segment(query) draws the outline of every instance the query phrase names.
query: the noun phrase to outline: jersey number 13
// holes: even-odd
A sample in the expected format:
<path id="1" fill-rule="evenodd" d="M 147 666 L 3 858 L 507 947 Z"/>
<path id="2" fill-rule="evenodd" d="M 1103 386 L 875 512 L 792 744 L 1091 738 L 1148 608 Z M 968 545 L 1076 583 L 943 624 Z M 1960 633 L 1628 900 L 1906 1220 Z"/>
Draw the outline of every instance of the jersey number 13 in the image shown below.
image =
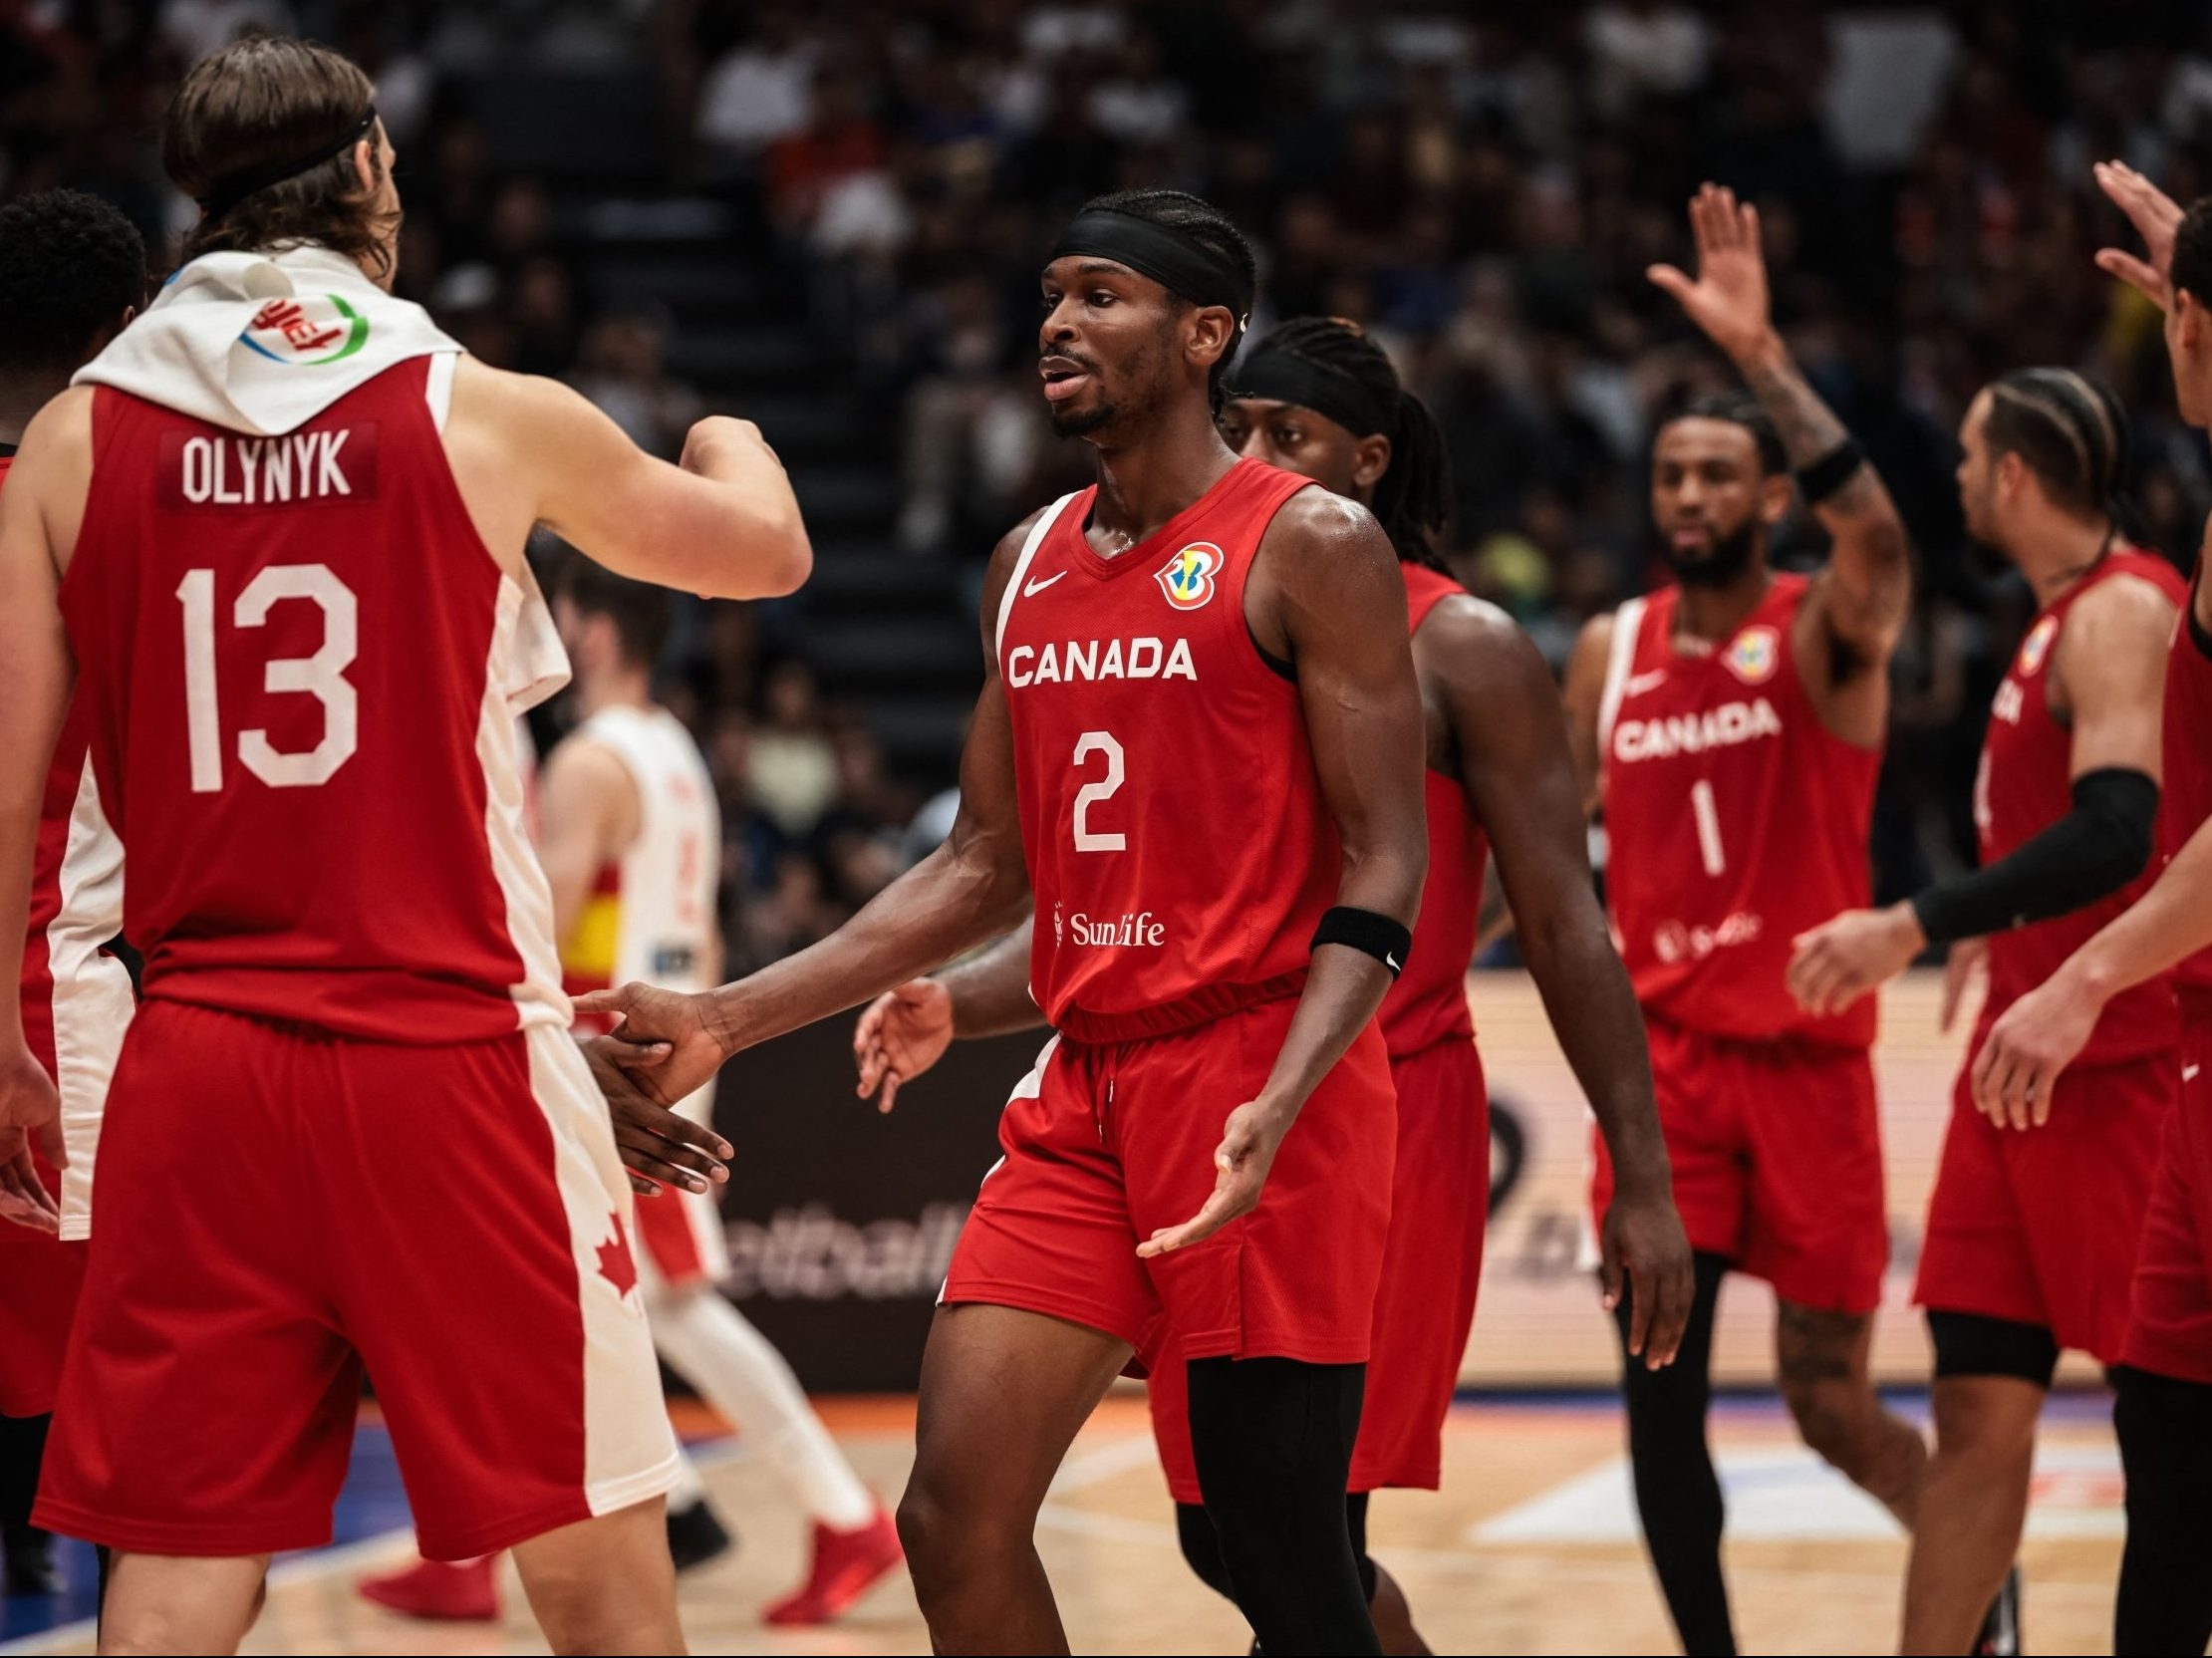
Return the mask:
<path id="1" fill-rule="evenodd" d="M 273 565 L 260 571 L 239 593 L 231 609 L 231 626 L 241 630 L 262 628 L 275 604 L 287 600 L 310 600 L 323 612 L 323 643 L 312 656 L 274 659 L 264 665 L 264 691 L 313 694 L 322 704 L 324 724 L 322 739 L 311 749 L 287 752 L 277 749 L 261 726 L 237 731 L 236 755 L 250 773 L 272 787 L 323 785 L 358 748 L 357 690 L 343 675 L 358 653 L 358 601 L 353 591 L 324 563 Z M 184 681 L 191 790 L 197 793 L 219 792 L 224 782 L 221 721 L 216 671 L 215 571 L 206 567 L 187 570 L 175 594 L 182 608 Z"/>

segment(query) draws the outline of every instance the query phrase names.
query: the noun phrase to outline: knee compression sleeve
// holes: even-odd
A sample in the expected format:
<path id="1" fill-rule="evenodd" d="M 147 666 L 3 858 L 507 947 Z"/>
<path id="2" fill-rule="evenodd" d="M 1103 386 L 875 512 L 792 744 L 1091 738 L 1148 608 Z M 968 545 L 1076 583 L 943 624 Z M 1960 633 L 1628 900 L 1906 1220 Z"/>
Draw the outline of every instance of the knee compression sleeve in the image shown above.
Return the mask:
<path id="1" fill-rule="evenodd" d="M 1178 1503 L 1177 1521 L 1179 1543 L 1185 1560 L 1199 1579 L 1218 1593 L 1234 1601 L 1235 1597 L 1213 1522 L 1203 1506 Z"/>
<path id="2" fill-rule="evenodd" d="M 2047 1389 L 2052 1385 L 2061 1349 L 2052 1330 L 2038 1325 L 1984 1315 L 1929 1308 L 1925 1314 L 1935 1354 L 1935 1374 L 1938 1379 L 1989 1376 L 2019 1379 Z"/>
<path id="3" fill-rule="evenodd" d="M 1655 1372 L 1626 1350 L 1632 1292 L 1625 1292 L 1616 1313 L 1623 1345 L 1624 1391 L 1636 1501 L 1648 1552 L 1687 1654 L 1733 1654 L 1735 1646 L 1720 1552 L 1725 1507 L 1706 1439 L 1712 1337 L 1719 1290 L 1729 1264 L 1722 1256 L 1701 1252 L 1695 1256 L 1696 1292 L 1691 1316 L 1674 1363 Z"/>
<path id="4" fill-rule="evenodd" d="M 1348 1525 L 1345 1489 L 1364 1385 L 1364 1365 L 1314 1365 L 1283 1358 L 1212 1359 L 1189 1361 L 1189 1408 L 1196 1467 L 1234 1595 L 1265 1652 L 1280 1658 L 1297 1653 L 1379 1653 Z"/>
<path id="5" fill-rule="evenodd" d="M 2115 1615 L 2114 1648 L 2116 1654 L 2203 1653 L 2212 1637 L 2212 1577 L 2204 1567 L 2212 1555 L 2212 1387 L 2118 1366 L 2112 1374 L 2116 1396 L 2114 1418 L 2125 1478 L 2127 1528 Z"/>

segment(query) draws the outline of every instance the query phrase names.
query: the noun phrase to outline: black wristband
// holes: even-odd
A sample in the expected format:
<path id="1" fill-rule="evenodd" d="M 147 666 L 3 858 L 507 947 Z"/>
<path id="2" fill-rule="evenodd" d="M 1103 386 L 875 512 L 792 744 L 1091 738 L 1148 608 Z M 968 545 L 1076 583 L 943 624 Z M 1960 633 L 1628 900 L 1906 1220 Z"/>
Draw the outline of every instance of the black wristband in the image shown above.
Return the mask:
<path id="1" fill-rule="evenodd" d="M 2146 773 L 2125 766 L 2093 769 L 2073 781 L 2071 811 L 1994 864 L 1925 889 L 1910 901 L 1930 945 L 1993 934 L 2071 913 L 2122 889 L 2148 865 L 2160 788 Z"/>
<path id="2" fill-rule="evenodd" d="M 1864 451 L 1853 437 L 1847 435 L 1837 445 L 1825 454 L 1796 471 L 1796 478 L 1807 504 L 1817 506 L 1838 491 L 1866 462 Z"/>
<path id="3" fill-rule="evenodd" d="M 1412 933 L 1406 926 L 1385 915 L 1356 907 L 1336 906 L 1325 912 L 1310 943 L 1313 949 L 1325 944 L 1343 944 L 1374 957 L 1395 976 L 1401 972 L 1410 951 Z"/>

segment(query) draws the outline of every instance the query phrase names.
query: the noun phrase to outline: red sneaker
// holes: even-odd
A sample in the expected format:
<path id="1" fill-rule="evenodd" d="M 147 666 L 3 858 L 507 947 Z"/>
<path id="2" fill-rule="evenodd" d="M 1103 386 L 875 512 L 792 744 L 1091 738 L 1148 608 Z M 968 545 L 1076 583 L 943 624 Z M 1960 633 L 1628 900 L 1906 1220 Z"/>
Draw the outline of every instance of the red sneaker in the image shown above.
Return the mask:
<path id="1" fill-rule="evenodd" d="M 841 1532 L 817 1521 L 813 1529 L 813 1557 L 808 1579 L 799 1590 L 764 1610 L 763 1621 L 774 1626 L 818 1625 L 838 1618 L 880 1579 L 903 1562 L 903 1553 L 892 1517 L 881 1509 L 867 1525 Z"/>
<path id="2" fill-rule="evenodd" d="M 356 1586 L 362 1597 L 398 1613 L 415 1618 L 444 1621 L 496 1621 L 502 1616 L 496 1574 L 496 1554 L 458 1562 L 421 1561 L 383 1576 L 362 1578 Z"/>

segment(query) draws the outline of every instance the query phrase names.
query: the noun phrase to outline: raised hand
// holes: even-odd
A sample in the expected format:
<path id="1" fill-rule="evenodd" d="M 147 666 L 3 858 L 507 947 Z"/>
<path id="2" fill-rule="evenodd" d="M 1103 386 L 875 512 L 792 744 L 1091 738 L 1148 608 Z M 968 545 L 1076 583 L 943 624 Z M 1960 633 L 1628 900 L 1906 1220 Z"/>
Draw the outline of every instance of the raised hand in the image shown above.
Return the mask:
<path id="1" fill-rule="evenodd" d="M 2110 275 L 2127 282 L 2165 310 L 2172 308 L 2170 274 L 2175 238 L 2184 210 L 2147 178 L 2122 162 L 2108 161 L 2095 164 L 2093 175 L 2106 196 L 2125 214 L 2144 243 L 2145 254 L 2142 258 L 2118 248 L 2101 248 L 2095 256 L 2096 266 Z"/>
<path id="2" fill-rule="evenodd" d="M 954 1038 L 954 1006 L 950 991 L 934 978 L 922 977 L 899 986 L 877 998 L 861 1015 L 854 1034 L 854 1053 L 859 1072 L 858 1095 L 867 1099 L 881 1090 L 880 1113 L 892 1112 L 899 1086 L 924 1074 L 942 1058 Z"/>
<path id="3" fill-rule="evenodd" d="M 577 1012 L 619 1015 L 620 1019 L 603 1054 L 657 1103 L 672 1108 L 710 1079 L 729 1054 L 709 1020 L 712 1013 L 712 994 L 690 995 L 633 981 L 616 988 L 591 992 L 576 999 Z"/>
<path id="4" fill-rule="evenodd" d="M 1259 1101 L 1242 1104 L 1226 1119 L 1223 1139 L 1216 1151 L 1217 1184 L 1196 1217 L 1181 1225 L 1158 1230 L 1137 1247 L 1139 1256 L 1148 1258 L 1200 1244 L 1233 1221 L 1256 1209 L 1264 1184 L 1287 1127 L 1278 1112 Z"/>
<path id="5" fill-rule="evenodd" d="M 1733 359 L 1741 360 L 1756 353 L 1771 336 L 1771 302 L 1757 207 L 1739 202 L 1731 189 L 1707 182 L 1688 206 L 1697 255 L 1696 279 L 1670 264 L 1648 266 L 1646 277 L 1675 299 L 1694 323 Z"/>

